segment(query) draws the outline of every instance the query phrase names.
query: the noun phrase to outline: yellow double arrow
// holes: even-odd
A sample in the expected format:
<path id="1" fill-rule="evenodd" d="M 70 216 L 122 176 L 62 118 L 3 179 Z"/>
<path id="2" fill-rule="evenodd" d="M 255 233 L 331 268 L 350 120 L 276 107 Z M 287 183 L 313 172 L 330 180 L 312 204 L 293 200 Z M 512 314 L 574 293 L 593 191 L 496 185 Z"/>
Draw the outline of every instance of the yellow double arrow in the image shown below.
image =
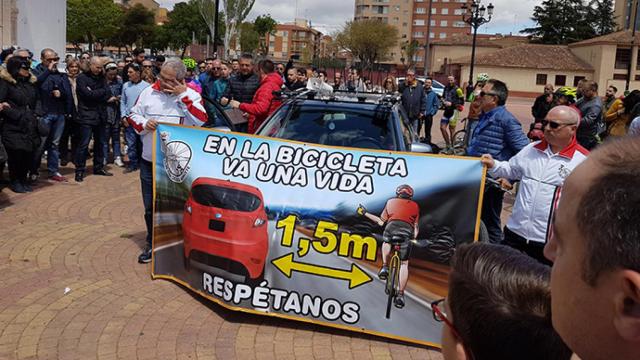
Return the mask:
<path id="1" fill-rule="evenodd" d="M 349 290 L 372 281 L 371 277 L 355 264 L 352 264 L 350 270 L 337 269 L 333 268 L 293 261 L 293 252 L 272 260 L 271 263 L 285 275 L 290 279 L 293 271 L 305 273 L 330 278 L 345 280 L 349 281 Z"/>

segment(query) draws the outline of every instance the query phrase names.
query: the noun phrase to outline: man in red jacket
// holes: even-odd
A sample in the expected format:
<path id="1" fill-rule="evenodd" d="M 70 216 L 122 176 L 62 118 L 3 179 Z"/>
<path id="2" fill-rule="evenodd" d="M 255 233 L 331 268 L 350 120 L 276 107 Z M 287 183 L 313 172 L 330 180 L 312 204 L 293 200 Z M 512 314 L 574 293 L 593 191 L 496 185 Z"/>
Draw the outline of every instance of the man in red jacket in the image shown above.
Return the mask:
<path id="1" fill-rule="evenodd" d="M 281 101 L 274 98 L 273 91 L 277 91 L 281 89 L 283 82 L 282 78 L 275 70 L 274 63 L 270 60 L 266 59 L 259 62 L 258 68 L 261 81 L 260 86 L 256 92 L 251 103 L 241 103 L 233 99 L 229 103 L 233 108 L 237 108 L 249 115 L 248 133 L 253 134 L 267 118 L 271 114 L 280 106 Z"/>

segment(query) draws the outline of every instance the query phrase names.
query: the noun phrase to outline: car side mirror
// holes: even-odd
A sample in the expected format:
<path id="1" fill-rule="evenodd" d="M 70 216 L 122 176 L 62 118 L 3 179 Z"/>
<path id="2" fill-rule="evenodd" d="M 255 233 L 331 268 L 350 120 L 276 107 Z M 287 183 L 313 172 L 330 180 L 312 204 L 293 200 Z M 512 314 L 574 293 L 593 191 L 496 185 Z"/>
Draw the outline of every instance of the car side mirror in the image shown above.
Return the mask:
<path id="1" fill-rule="evenodd" d="M 419 142 L 415 142 L 417 143 L 412 143 L 410 146 L 410 150 L 411 152 L 420 153 L 433 153 L 433 148 L 428 144 L 421 143 Z"/>

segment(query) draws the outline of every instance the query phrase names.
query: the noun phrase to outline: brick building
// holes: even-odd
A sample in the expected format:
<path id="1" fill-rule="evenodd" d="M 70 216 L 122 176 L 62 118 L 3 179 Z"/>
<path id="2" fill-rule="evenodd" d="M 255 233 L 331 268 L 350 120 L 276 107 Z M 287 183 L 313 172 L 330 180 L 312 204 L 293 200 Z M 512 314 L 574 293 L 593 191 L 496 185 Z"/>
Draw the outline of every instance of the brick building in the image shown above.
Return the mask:
<path id="1" fill-rule="evenodd" d="M 318 58 L 326 57 L 328 53 L 328 45 L 331 41 L 331 37 L 324 35 L 319 31 L 311 27 L 307 20 L 297 19 L 294 23 L 278 24 L 274 35 L 268 34 L 265 36 L 269 46 L 269 57 L 278 62 L 287 62 L 291 57 L 304 63 L 310 63 L 313 59 Z"/>
<path id="2" fill-rule="evenodd" d="M 463 12 L 461 6 L 466 3 L 470 5 L 472 0 L 355 0 L 355 20 L 368 19 L 376 19 L 394 26 L 398 29 L 400 40 L 398 46 L 392 49 L 389 54 L 390 62 L 400 64 L 404 55 L 401 49 L 402 45 L 415 40 L 424 46 L 428 31 L 431 39 L 446 39 L 456 35 L 470 33 L 470 26 L 461 20 Z M 418 66 L 424 61 L 424 50 L 420 49 L 414 58 Z"/>

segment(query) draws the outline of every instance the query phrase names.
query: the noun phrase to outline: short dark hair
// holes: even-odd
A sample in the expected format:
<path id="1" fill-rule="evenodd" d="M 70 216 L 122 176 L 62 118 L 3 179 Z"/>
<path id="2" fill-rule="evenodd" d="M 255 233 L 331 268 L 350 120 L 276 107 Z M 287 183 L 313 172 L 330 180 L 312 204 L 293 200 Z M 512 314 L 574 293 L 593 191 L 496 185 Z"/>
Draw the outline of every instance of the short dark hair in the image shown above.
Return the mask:
<path id="1" fill-rule="evenodd" d="M 207 57 L 205 60 L 205 62 L 212 61 L 213 61 L 216 59 L 212 57 Z"/>
<path id="2" fill-rule="evenodd" d="M 506 104 L 508 97 L 509 92 L 506 83 L 496 79 L 491 79 L 487 81 L 487 83 L 492 85 L 492 89 L 498 98 L 498 105 L 502 106 Z"/>
<path id="3" fill-rule="evenodd" d="M 318 70 L 317 71 L 318 74 L 322 74 L 326 77 L 324 78 L 328 78 L 328 74 L 327 74 L 326 70 L 322 69 Z"/>
<path id="4" fill-rule="evenodd" d="M 569 359 L 572 353 L 552 327 L 551 314 L 550 268 L 525 254 L 506 246 L 482 243 L 473 243 L 459 246 L 453 259 L 449 282 L 448 302 L 454 326 L 466 350 L 472 353 L 474 359 Z"/>
<path id="5" fill-rule="evenodd" d="M 268 74 L 274 72 L 275 68 L 274 62 L 268 59 L 263 59 L 265 60 L 261 60 L 258 64 L 258 68 L 262 70 L 265 74 Z"/>
<path id="6" fill-rule="evenodd" d="M 132 51 L 133 56 L 137 56 L 141 54 L 144 54 L 145 52 L 146 51 L 142 48 L 137 48 Z"/>
<path id="7" fill-rule="evenodd" d="M 296 70 L 298 75 L 305 75 L 305 77 L 307 73 L 306 68 L 302 67 L 298 67 Z"/>
<path id="8" fill-rule="evenodd" d="M 598 83 L 592 80 L 588 80 L 587 82 L 586 80 L 583 86 L 583 89 L 586 90 L 588 89 L 597 92 L 598 90 Z"/>
<path id="9" fill-rule="evenodd" d="M 252 55 L 249 53 L 245 53 L 241 54 L 240 58 L 243 59 L 253 61 L 253 55 Z"/>
<path id="10" fill-rule="evenodd" d="M 586 243 L 586 253 L 583 266 L 583 279 L 593 286 L 602 272 L 618 268 L 640 272 L 640 210 L 640 193 L 637 186 L 640 175 L 640 137 L 628 137 L 607 142 L 591 152 L 588 161 L 597 162 L 598 174 L 580 200 L 577 223 Z"/>
<path id="11" fill-rule="evenodd" d="M 608 87 L 613 89 L 616 94 L 618 90 L 617 87 L 616 87 L 612 85 L 611 85 Z"/>
<path id="12" fill-rule="evenodd" d="M 164 55 L 158 55 L 155 57 L 155 61 L 160 62 L 164 62 L 166 60 Z"/>

